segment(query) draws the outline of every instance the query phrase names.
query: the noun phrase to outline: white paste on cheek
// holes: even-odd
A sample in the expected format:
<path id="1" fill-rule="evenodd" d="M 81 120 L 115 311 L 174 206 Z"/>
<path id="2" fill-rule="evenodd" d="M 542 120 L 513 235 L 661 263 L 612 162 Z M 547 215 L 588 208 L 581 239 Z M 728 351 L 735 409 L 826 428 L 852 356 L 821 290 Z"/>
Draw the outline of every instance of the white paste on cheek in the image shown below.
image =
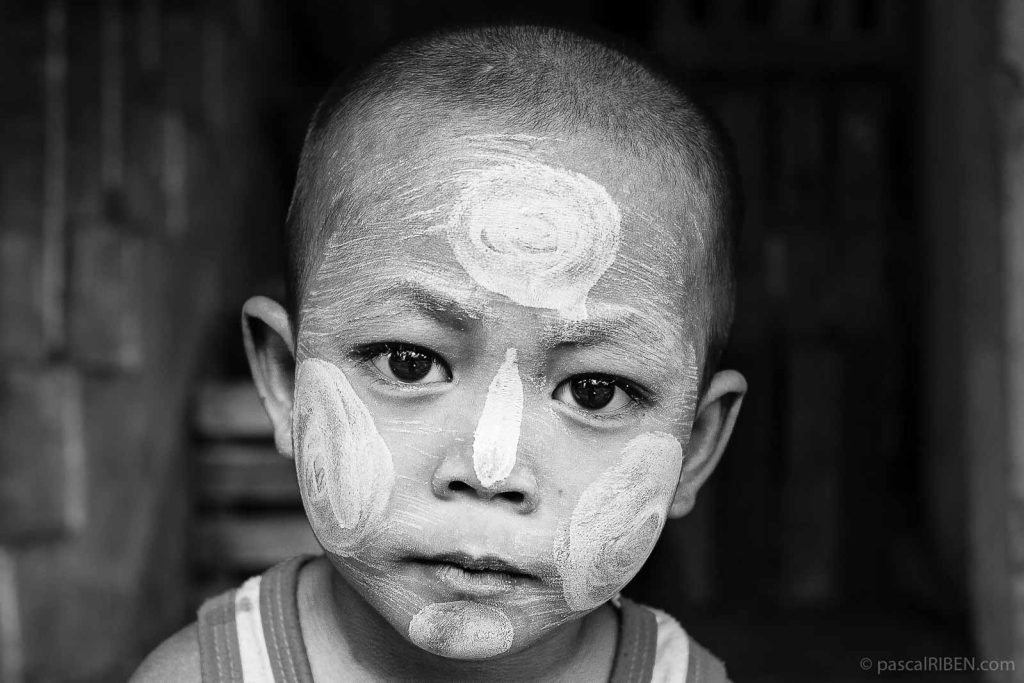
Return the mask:
<path id="1" fill-rule="evenodd" d="M 506 357 L 489 386 L 487 397 L 474 436 L 473 459 L 475 472 L 483 487 L 490 487 L 509 476 L 515 466 L 523 409 L 523 387 L 518 368 L 516 348 L 509 348 L 506 353 Z"/>
<path id="2" fill-rule="evenodd" d="M 665 521 L 666 513 L 677 484 L 682 461 L 681 443 L 667 433 L 656 432 L 638 436 L 627 443 L 617 464 L 605 472 L 584 490 L 567 525 L 561 528 L 555 542 L 555 561 L 563 582 L 563 594 L 572 610 L 587 610 L 598 606 L 610 598 L 637 573 L 654 547 Z"/>
<path id="3" fill-rule="evenodd" d="M 570 318 L 581 319 L 587 316 L 585 303 L 589 291 L 615 259 L 619 246 L 621 216 L 617 205 L 604 187 L 583 175 L 526 160 L 516 160 L 505 165 L 463 173 L 464 186 L 454 206 L 446 228 L 447 237 L 457 259 L 469 275 L 482 286 L 525 306 L 554 309 Z"/>
<path id="4" fill-rule="evenodd" d="M 509 617 L 494 607 L 470 601 L 454 601 L 427 605 L 414 616 L 409 626 L 409 637 L 412 642 L 428 651 L 442 656 L 463 659 L 481 659 L 496 656 L 509 650 L 513 640 L 513 628 Z"/>
<path id="5" fill-rule="evenodd" d="M 296 465 L 300 489 L 311 526 L 326 551 L 342 556 L 351 555 L 362 546 L 369 536 L 382 529 L 395 478 L 391 453 L 377 430 L 371 414 L 356 394 L 342 371 L 331 363 L 317 359 L 306 359 L 299 364 L 296 374 L 295 397 L 292 417 L 296 446 Z"/>

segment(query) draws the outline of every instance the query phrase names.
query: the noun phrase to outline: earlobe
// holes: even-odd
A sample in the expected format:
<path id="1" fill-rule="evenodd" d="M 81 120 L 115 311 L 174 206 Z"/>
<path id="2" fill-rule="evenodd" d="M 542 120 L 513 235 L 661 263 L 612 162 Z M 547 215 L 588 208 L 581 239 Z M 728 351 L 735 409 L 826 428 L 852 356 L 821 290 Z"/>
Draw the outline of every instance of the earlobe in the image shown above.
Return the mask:
<path id="1" fill-rule="evenodd" d="M 277 451 L 287 457 L 293 457 L 291 415 L 294 387 L 294 355 L 293 330 L 287 313 L 281 305 L 267 297 L 255 296 L 245 302 L 242 313 L 243 338 L 256 389 L 273 426 Z"/>
<path id="2" fill-rule="evenodd" d="M 697 409 L 690 438 L 684 453 L 684 459 L 676 492 L 669 510 L 669 517 L 682 517 L 692 509 L 699 489 L 708 479 L 717 465 L 727 445 L 737 418 L 747 387 L 746 381 L 740 373 L 732 370 L 718 371 L 713 377 Z"/>

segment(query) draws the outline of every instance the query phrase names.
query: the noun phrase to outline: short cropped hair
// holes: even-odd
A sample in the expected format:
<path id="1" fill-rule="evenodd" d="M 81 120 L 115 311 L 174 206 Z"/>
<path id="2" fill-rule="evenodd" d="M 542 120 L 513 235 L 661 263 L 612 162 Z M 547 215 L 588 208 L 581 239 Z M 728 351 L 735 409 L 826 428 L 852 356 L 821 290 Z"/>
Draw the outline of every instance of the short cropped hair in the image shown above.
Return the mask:
<path id="1" fill-rule="evenodd" d="M 684 173 L 697 200 L 704 248 L 691 280 L 701 300 L 697 307 L 707 334 L 701 385 L 703 389 L 715 369 L 731 328 L 735 296 L 734 249 L 743 209 L 732 147 L 718 125 L 676 84 L 649 61 L 602 41 L 556 28 L 518 25 L 478 27 L 442 32 L 401 44 L 335 82 L 318 106 L 307 131 L 286 226 L 288 308 L 297 323 L 301 298 L 333 228 L 334 202 L 358 202 L 345 197 L 346 180 L 337 160 L 354 151 L 342 132 L 369 117 L 387 118 L 400 111 L 428 121 L 463 112 L 542 133 L 598 132 L 606 140 L 651 162 L 661 173 Z M 393 125 L 410 125 L 407 117 Z"/>

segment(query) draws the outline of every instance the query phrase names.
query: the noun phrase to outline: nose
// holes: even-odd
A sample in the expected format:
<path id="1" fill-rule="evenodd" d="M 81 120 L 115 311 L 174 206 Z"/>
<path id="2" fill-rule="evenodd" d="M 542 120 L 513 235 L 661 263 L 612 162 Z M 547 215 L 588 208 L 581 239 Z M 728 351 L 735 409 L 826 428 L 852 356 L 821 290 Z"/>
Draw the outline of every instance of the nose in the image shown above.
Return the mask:
<path id="1" fill-rule="evenodd" d="M 517 461 L 524 405 L 524 391 L 518 368 L 516 348 L 509 348 L 491 383 L 474 433 L 472 463 L 471 467 L 461 449 L 442 461 L 434 475 L 434 493 L 442 497 L 452 497 L 456 495 L 470 495 L 483 500 L 499 500 L 514 507 L 521 512 L 532 510 L 536 504 L 536 482 L 530 470 Z"/>
<path id="2" fill-rule="evenodd" d="M 508 476 L 487 486 L 483 485 L 476 473 L 469 453 L 463 448 L 455 448 L 448 456 L 442 459 L 432 476 L 432 487 L 434 495 L 445 500 L 473 499 L 500 504 L 517 513 L 526 514 L 536 509 L 538 488 L 536 480 L 528 466 L 520 460 Z"/>

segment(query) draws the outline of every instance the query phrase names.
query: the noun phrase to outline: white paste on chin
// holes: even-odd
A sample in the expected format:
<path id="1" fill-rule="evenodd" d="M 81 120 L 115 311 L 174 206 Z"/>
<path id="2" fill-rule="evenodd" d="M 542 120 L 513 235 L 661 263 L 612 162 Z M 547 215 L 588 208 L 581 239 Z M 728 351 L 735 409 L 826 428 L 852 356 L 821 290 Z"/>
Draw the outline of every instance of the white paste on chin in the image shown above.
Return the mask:
<path id="1" fill-rule="evenodd" d="M 618 207 L 604 187 L 583 175 L 530 161 L 519 161 L 493 168 L 475 169 L 464 174 L 464 186 L 453 208 L 445 231 L 458 262 L 480 285 L 525 306 L 554 309 L 570 318 L 581 319 L 587 316 L 585 303 L 589 291 L 615 259 L 619 245 L 621 216 Z"/>
<path id="2" fill-rule="evenodd" d="M 570 609 L 581 611 L 594 608 L 608 600 L 637 573 L 653 549 L 664 524 L 667 510 L 677 482 L 682 460 L 682 448 L 677 439 L 666 433 L 656 432 L 637 436 L 624 446 L 619 463 L 605 472 L 584 490 L 567 525 L 561 528 L 556 538 L 554 552 L 556 564 L 563 583 L 563 593 Z"/>
<path id="3" fill-rule="evenodd" d="M 296 445 L 296 465 L 300 490 L 312 528 L 326 551 L 339 555 L 350 555 L 358 549 L 369 535 L 382 527 L 395 477 L 390 451 L 376 429 L 372 416 L 352 388 L 343 372 L 333 364 L 317 359 L 307 359 L 300 362 L 296 373 L 295 396 L 292 418 Z"/>
<path id="4" fill-rule="evenodd" d="M 513 628 L 509 617 L 497 608 L 470 601 L 455 601 L 429 604 L 420 610 L 411 620 L 408 631 L 410 640 L 418 646 L 437 655 L 461 659 L 483 659 L 499 655 L 509 650 L 513 640 Z"/>
<path id="5" fill-rule="evenodd" d="M 488 488 L 509 476 L 515 466 L 523 409 L 523 387 L 518 369 L 516 348 L 509 348 L 506 353 L 506 357 L 489 386 L 487 397 L 474 436 L 473 460 L 475 472 L 481 484 Z"/>

